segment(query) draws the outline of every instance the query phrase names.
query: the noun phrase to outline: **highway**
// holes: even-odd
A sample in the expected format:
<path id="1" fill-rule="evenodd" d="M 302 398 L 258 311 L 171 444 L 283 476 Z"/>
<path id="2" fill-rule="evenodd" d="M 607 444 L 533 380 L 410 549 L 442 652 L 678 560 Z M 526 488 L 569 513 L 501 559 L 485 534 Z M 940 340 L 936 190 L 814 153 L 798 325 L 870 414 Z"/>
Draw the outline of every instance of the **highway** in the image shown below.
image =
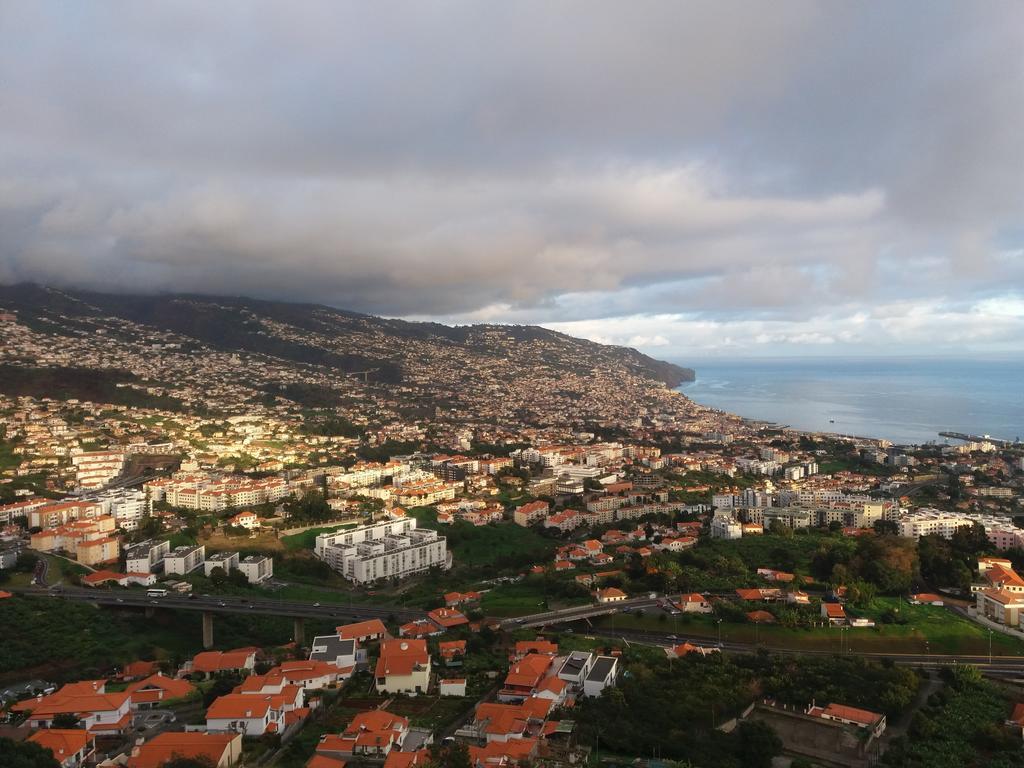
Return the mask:
<path id="1" fill-rule="evenodd" d="M 962 655 L 927 653 L 912 654 L 900 653 L 866 652 L 849 649 L 844 655 L 832 650 L 790 649 L 776 647 L 763 644 L 724 642 L 720 645 L 712 638 L 705 636 L 695 636 L 622 629 L 588 627 L 577 631 L 582 635 L 615 639 L 628 643 L 666 648 L 686 642 L 709 648 L 720 647 L 723 652 L 742 653 L 752 653 L 762 650 L 775 654 L 802 656 L 813 655 L 822 656 L 851 655 L 878 660 L 889 658 L 896 664 L 928 669 L 964 664 L 976 666 L 986 675 L 1007 680 L 1024 682 L 1024 656 L 1002 656 L 997 654 L 990 657 L 986 654 L 966 654 Z"/>
<path id="2" fill-rule="evenodd" d="M 425 612 L 405 607 L 381 605 L 314 603 L 228 596 L 168 594 L 164 597 L 149 597 L 142 591 L 66 588 L 55 587 L 48 589 L 38 588 L 13 588 L 9 591 L 103 606 L 197 611 L 210 614 L 229 613 L 346 621 L 358 621 L 376 618 L 404 622 L 425 618 Z M 601 628 L 588 626 L 575 631 L 589 636 L 619 639 L 624 642 L 666 648 L 685 642 L 708 647 L 720 647 L 723 652 L 750 653 L 760 650 L 786 655 L 836 655 L 834 650 L 789 649 L 766 645 L 727 641 L 719 644 L 709 637 L 640 630 Z M 848 654 L 875 659 L 891 659 L 897 664 L 929 669 L 958 664 L 976 665 L 985 675 L 1024 683 L 1024 656 L 956 655 L 932 653 L 905 654 L 848 650 Z M 550 627 L 613 614 L 658 607 L 658 598 L 636 598 L 609 604 L 580 606 L 502 620 L 501 627 L 507 630 Z"/>
<path id="3" fill-rule="evenodd" d="M 49 595 L 53 598 L 104 606 L 154 608 L 197 611 L 211 613 L 236 613 L 296 618 L 353 620 L 358 621 L 376 618 L 384 620 L 391 618 L 401 623 L 425 617 L 425 612 L 411 608 L 381 605 L 314 603 L 231 596 L 199 595 L 188 596 L 171 593 L 163 597 L 148 597 L 144 591 L 62 588 L 41 589 L 37 588 L 15 588 L 8 591 L 39 596 Z"/>
<path id="4" fill-rule="evenodd" d="M 540 627 L 588 619 L 620 612 L 627 612 L 638 609 L 657 607 L 659 598 L 635 598 L 614 603 L 600 604 L 592 604 L 534 614 L 522 617 L 503 620 L 500 625 L 505 629 L 528 628 Z"/>

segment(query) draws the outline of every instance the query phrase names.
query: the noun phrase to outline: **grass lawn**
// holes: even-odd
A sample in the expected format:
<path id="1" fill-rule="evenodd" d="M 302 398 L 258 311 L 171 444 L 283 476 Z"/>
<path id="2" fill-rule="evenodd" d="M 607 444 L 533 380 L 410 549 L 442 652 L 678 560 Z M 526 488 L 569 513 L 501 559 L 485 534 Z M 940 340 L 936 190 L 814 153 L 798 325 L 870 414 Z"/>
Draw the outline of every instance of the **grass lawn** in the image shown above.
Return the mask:
<path id="1" fill-rule="evenodd" d="M 828 651 L 840 652 L 843 642 L 854 652 L 889 653 L 988 654 L 989 636 L 987 629 L 944 608 L 929 606 L 911 606 L 904 602 L 899 612 L 908 619 L 906 624 L 877 625 L 873 628 L 850 628 L 844 641 L 838 628 L 794 629 L 768 625 L 739 624 L 722 622 L 721 637 L 724 642 L 760 643 L 768 648 Z M 673 633 L 682 636 L 695 636 L 718 640 L 718 627 L 711 616 L 661 618 L 657 613 L 648 612 L 641 616 L 635 614 L 607 617 L 594 622 L 603 628 L 631 629 Z M 992 639 L 993 652 L 997 655 L 1024 655 L 1024 641 L 994 632 Z M 879 615 L 898 601 L 894 598 L 878 598 L 863 615 L 870 617 Z"/>
<path id="2" fill-rule="evenodd" d="M 530 614 L 545 610 L 544 605 L 549 609 L 555 609 L 585 604 L 591 601 L 588 597 L 571 598 L 567 599 L 545 596 L 539 584 L 524 582 L 512 584 L 502 584 L 487 591 L 483 596 L 481 603 L 482 610 L 487 616 L 504 617 L 512 617 Z"/>
<path id="3" fill-rule="evenodd" d="M 281 537 L 280 541 L 287 550 L 314 549 L 316 537 L 320 534 L 328 532 L 356 527 L 355 523 L 332 525 L 324 527 L 312 528 L 297 534 Z"/>
<path id="4" fill-rule="evenodd" d="M 533 530 L 508 521 L 479 526 L 459 521 L 451 525 L 437 524 L 436 510 L 429 507 L 416 507 L 409 510 L 421 526 L 437 530 L 447 537 L 449 550 L 453 552 L 456 565 L 510 567 L 522 566 L 536 562 L 543 562 L 551 558 L 557 543 L 542 536 Z"/>
<path id="5" fill-rule="evenodd" d="M 786 537 L 766 533 L 760 536 L 746 536 L 736 540 L 713 539 L 702 539 L 693 552 L 706 556 L 717 554 L 726 555 L 738 555 L 752 571 L 760 567 L 775 568 L 807 574 L 810 569 L 812 559 L 818 547 L 825 543 L 834 543 L 840 537 L 816 530 L 809 530 L 805 533 L 796 533 L 792 536 Z"/>
<path id="6" fill-rule="evenodd" d="M 422 696 L 407 698 L 396 698 L 388 708 L 388 711 L 409 718 L 411 726 L 420 727 L 426 727 L 435 730 L 441 729 L 469 711 L 475 704 L 475 700 L 469 697 L 465 698 Z M 457 676 L 457 671 L 452 673 Z"/>
<path id="7" fill-rule="evenodd" d="M 853 460 L 842 458 L 831 458 L 826 460 L 819 462 L 819 474 L 833 474 L 839 472 L 846 471 L 868 475 L 887 476 L 895 473 L 884 466 L 858 462 Z"/>
<path id="8" fill-rule="evenodd" d="M 48 554 L 36 552 L 35 554 L 48 562 L 48 567 L 46 579 L 49 584 L 54 584 L 62 577 L 67 577 L 73 575 L 85 575 L 91 572 L 89 569 L 79 564 L 63 558 Z"/>

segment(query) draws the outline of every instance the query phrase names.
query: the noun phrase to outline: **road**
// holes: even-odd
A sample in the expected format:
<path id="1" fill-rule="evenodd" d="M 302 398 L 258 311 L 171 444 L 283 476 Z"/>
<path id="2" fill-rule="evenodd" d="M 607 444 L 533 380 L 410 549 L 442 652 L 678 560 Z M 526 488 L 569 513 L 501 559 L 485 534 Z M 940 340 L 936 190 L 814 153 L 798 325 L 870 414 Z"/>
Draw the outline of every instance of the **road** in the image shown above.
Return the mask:
<path id="1" fill-rule="evenodd" d="M 630 612 L 634 610 L 657 607 L 659 598 L 635 598 L 614 603 L 602 604 L 592 604 L 544 612 L 521 617 L 502 620 L 501 625 L 503 629 L 532 628 L 576 621 L 623 612 Z"/>
<path id="2" fill-rule="evenodd" d="M 960 664 L 975 665 L 986 675 L 1007 680 L 1024 680 L 1024 656 L 1006 656 L 994 655 L 990 658 L 987 654 L 981 655 L 884 653 L 855 651 L 848 654 L 878 660 L 887 658 L 898 664 L 926 669 L 933 669 Z M 719 647 L 715 641 L 705 636 L 678 635 L 634 630 L 589 627 L 579 632 L 588 636 L 616 639 L 631 643 L 665 648 L 687 642 L 706 647 Z M 752 653 L 762 649 L 775 654 L 833 656 L 837 652 L 829 650 L 790 649 L 764 645 L 726 641 L 720 645 L 723 652 Z"/>
<path id="3" fill-rule="evenodd" d="M 49 595 L 54 598 L 105 606 L 124 607 L 158 608 L 216 613 L 237 613 L 298 618 L 349 619 L 357 621 L 378 618 L 383 620 L 393 617 L 396 621 L 405 622 L 425 617 L 425 612 L 416 609 L 383 605 L 348 605 L 328 603 L 324 604 L 231 596 L 184 595 L 170 594 L 164 597 L 149 597 L 142 591 L 58 588 L 48 590 L 35 588 L 13 588 L 8 591 L 39 595 Z"/>
<path id="4" fill-rule="evenodd" d="M 10 591 L 36 595 L 49 595 L 53 598 L 113 607 L 157 608 L 215 613 L 232 613 L 300 618 L 361 621 L 375 618 L 405 622 L 426 617 L 423 611 L 399 606 L 323 604 L 231 596 L 183 595 L 170 594 L 164 597 L 150 597 L 140 591 L 64 588 L 11 588 Z M 884 653 L 857 651 L 858 656 L 877 659 L 888 658 L 901 665 L 932 669 L 959 664 L 975 665 L 986 675 L 1003 679 L 1024 681 L 1024 656 Z M 791 649 L 728 641 L 719 645 L 705 636 L 678 635 L 666 632 L 588 627 L 579 631 L 587 635 L 621 639 L 628 642 L 659 647 L 668 647 L 688 641 L 698 645 L 720 647 L 724 652 L 749 653 L 762 649 L 774 653 L 796 655 L 836 655 L 832 650 Z M 508 630 L 554 626 L 612 614 L 656 607 L 657 598 L 636 598 L 612 604 L 579 606 L 504 620 L 501 627 Z"/>

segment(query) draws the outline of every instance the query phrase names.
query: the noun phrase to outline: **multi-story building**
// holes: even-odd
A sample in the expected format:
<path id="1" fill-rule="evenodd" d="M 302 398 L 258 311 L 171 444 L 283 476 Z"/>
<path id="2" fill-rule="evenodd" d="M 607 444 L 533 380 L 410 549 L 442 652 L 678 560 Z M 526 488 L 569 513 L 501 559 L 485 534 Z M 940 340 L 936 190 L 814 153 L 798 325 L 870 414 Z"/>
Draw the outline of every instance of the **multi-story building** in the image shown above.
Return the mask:
<path id="1" fill-rule="evenodd" d="M 154 573 L 162 570 L 164 559 L 171 549 L 169 541 L 158 541 L 148 540 L 133 545 L 126 550 L 126 573 Z"/>
<path id="2" fill-rule="evenodd" d="M 718 512 L 713 517 L 710 524 L 710 533 L 713 538 L 728 539 L 737 539 L 742 537 L 742 526 L 731 514 L 723 512 Z"/>
<path id="3" fill-rule="evenodd" d="M 164 556 L 164 573 L 186 575 L 203 566 L 205 558 L 205 545 L 186 545 L 175 548 Z"/>
<path id="4" fill-rule="evenodd" d="M 448 568 L 446 538 L 429 529 L 417 529 L 415 518 L 402 518 L 317 536 L 314 554 L 347 578 L 358 583 L 368 583 L 383 579 L 398 579 L 436 567 Z"/>
<path id="5" fill-rule="evenodd" d="M 84 489 L 93 489 L 100 488 L 119 476 L 124 466 L 125 456 L 123 452 L 117 451 L 98 451 L 94 452 L 83 452 L 72 455 L 72 463 L 75 469 L 77 486 Z"/>
<path id="6" fill-rule="evenodd" d="M 948 539 L 952 537 L 958 528 L 972 525 L 974 520 L 967 516 L 955 513 L 949 513 L 934 509 L 923 509 L 905 513 L 899 520 L 899 529 L 901 537 L 916 538 L 927 535 L 938 535 Z"/>
<path id="7" fill-rule="evenodd" d="M 136 530 L 141 519 L 150 515 L 150 505 L 148 496 L 144 491 L 133 489 L 106 490 L 91 499 L 101 506 L 103 514 L 108 514 L 114 517 L 118 528 L 127 531 Z"/>
<path id="8" fill-rule="evenodd" d="M 97 539 L 86 540 L 78 542 L 76 552 L 76 559 L 84 565 L 91 566 L 116 562 L 120 554 L 120 540 L 116 537 L 104 537 Z"/>
<path id="9" fill-rule="evenodd" d="M 261 555 L 251 555 L 244 558 L 237 563 L 237 567 L 240 572 L 245 575 L 250 584 L 258 584 L 270 579 L 273 575 L 273 558 Z"/>
<path id="10" fill-rule="evenodd" d="M 534 523 L 543 521 L 548 515 L 550 507 L 548 503 L 543 501 L 534 501 L 519 506 L 515 508 L 513 515 L 514 522 L 519 525 L 525 527 Z"/>
<path id="11" fill-rule="evenodd" d="M 225 575 L 238 568 L 240 559 L 238 552 L 222 551 L 214 553 L 203 561 L 204 574 L 207 578 L 211 576 L 215 568 L 221 568 Z"/>
<path id="12" fill-rule="evenodd" d="M 105 541 L 86 546 L 83 553 L 88 565 L 116 560 L 119 553 L 119 542 L 112 535 L 115 529 L 114 519 L 108 515 L 95 518 L 75 521 L 57 528 L 44 530 L 31 536 L 31 548 L 44 552 L 61 551 L 72 557 L 79 557 L 79 547 L 84 543 Z M 113 550 L 113 557 L 109 557 Z"/>
<path id="13" fill-rule="evenodd" d="M 400 504 L 406 506 L 423 506 L 454 499 L 458 486 L 453 483 L 435 482 L 412 483 L 403 485 L 395 490 L 395 500 Z"/>
<path id="14" fill-rule="evenodd" d="M 46 530 L 60 527 L 75 521 L 95 518 L 103 514 L 102 505 L 92 501 L 75 501 L 50 503 L 30 509 L 26 515 L 29 527 Z"/>
<path id="15" fill-rule="evenodd" d="M 36 497 L 5 505 L 0 505 L 0 525 L 7 525 L 11 523 L 16 519 L 20 517 L 24 517 L 28 520 L 29 512 L 53 503 L 48 499 Z"/>

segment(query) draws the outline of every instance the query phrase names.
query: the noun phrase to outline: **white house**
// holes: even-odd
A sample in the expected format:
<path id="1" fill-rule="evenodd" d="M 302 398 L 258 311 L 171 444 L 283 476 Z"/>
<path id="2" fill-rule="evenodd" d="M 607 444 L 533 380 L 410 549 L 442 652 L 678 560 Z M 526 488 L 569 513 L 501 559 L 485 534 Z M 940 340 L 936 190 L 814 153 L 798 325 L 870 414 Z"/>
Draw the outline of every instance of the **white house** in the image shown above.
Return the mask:
<path id="1" fill-rule="evenodd" d="M 431 662 L 425 639 L 398 639 L 382 641 L 380 649 L 380 653 L 375 670 L 376 687 L 380 693 L 408 693 L 414 695 L 428 691 L 431 668 Z"/>
<path id="2" fill-rule="evenodd" d="M 599 655 L 594 661 L 583 683 L 583 694 L 588 697 L 599 696 L 606 688 L 615 686 L 618 669 L 618 658 Z"/>

